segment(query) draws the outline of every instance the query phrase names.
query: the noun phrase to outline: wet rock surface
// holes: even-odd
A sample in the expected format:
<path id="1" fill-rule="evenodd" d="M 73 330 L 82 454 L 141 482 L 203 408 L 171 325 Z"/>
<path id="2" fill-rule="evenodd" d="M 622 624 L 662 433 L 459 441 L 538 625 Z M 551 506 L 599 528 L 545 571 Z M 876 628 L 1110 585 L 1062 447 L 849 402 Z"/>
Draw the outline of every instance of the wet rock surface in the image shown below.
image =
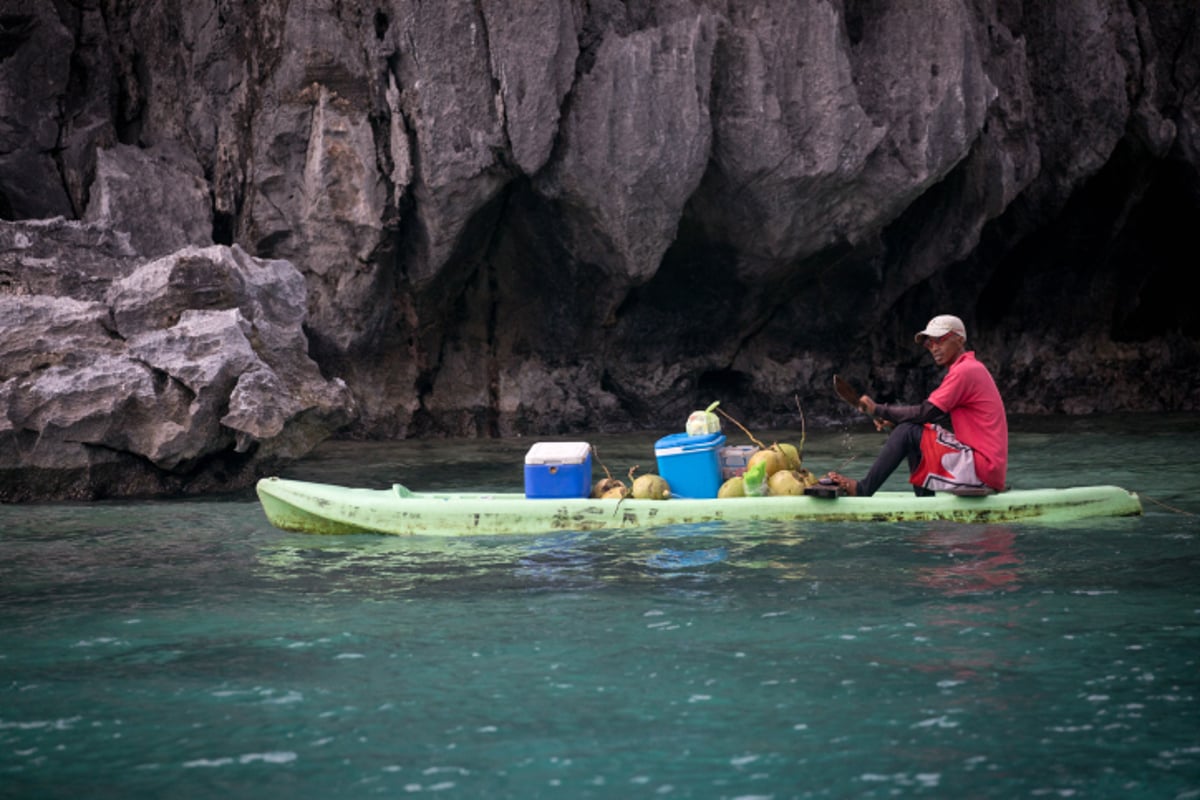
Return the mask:
<path id="1" fill-rule="evenodd" d="M 544 435 L 681 426 L 689 411 L 715 401 L 755 427 L 796 426 L 798 401 L 813 425 L 847 418 L 827 386 L 837 370 L 885 400 L 919 400 L 938 376 L 911 336 L 934 313 L 962 315 L 980 358 L 992 367 L 1014 413 L 1194 410 L 1200 405 L 1200 327 L 1185 294 L 1200 243 L 1200 13 L 1192 3 L 1094 1 L 1066 5 L 996 0 L 908 3 L 675 0 L 659 3 L 338 1 L 109 4 L 8 0 L 0 27 L 0 247 L 0 499 L 204 490 L 237 486 L 328 436 Z"/>

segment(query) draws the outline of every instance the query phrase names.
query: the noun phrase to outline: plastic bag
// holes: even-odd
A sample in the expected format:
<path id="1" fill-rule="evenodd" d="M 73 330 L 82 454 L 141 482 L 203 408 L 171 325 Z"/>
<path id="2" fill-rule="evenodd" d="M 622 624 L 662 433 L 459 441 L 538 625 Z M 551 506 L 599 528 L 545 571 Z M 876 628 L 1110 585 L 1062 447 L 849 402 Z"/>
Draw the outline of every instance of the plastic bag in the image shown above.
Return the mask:
<path id="1" fill-rule="evenodd" d="M 769 489 L 766 472 L 766 460 L 760 460 L 746 471 L 743 476 L 744 495 L 748 497 L 753 496 L 765 496 L 769 493 Z"/>
<path id="2" fill-rule="evenodd" d="M 694 411 L 689 416 L 685 427 L 686 433 L 690 436 L 706 435 L 721 432 L 720 418 L 713 411 L 720 405 L 718 401 L 713 403 L 705 410 Z"/>

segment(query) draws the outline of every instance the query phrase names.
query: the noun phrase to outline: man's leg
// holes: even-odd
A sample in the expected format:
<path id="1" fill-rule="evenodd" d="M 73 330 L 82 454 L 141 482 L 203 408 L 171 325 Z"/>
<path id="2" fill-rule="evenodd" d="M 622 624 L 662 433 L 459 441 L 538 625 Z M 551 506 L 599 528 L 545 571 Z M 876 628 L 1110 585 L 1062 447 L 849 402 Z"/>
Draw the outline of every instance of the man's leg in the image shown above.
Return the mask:
<path id="1" fill-rule="evenodd" d="M 906 457 L 911 471 L 915 470 L 921 459 L 920 445 L 924 426 L 916 423 L 906 422 L 897 425 L 890 434 L 879 455 L 865 477 L 857 482 L 857 496 L 868 496 L 873 495 Z M 919 496 L 933 495 L 931 491 L 918 487 L 914 487 Z"/>

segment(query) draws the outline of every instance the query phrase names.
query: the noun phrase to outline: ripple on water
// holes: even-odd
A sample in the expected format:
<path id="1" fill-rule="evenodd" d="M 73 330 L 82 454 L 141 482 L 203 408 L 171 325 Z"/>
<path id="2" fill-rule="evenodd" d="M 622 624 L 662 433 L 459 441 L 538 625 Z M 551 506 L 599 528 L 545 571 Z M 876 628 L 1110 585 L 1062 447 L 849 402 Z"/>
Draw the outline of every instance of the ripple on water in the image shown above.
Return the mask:
<path id="1" fill-rule="evenodd" d="M 249 753 L 238 756 L 230 756 L 196 759 L 182 763 L 183 768 L 212 768 L 259 763 L 272 764 L 288 764 L 297 760 L 297 753 L 290 751 L 273 751 L 258 753 Z"/>

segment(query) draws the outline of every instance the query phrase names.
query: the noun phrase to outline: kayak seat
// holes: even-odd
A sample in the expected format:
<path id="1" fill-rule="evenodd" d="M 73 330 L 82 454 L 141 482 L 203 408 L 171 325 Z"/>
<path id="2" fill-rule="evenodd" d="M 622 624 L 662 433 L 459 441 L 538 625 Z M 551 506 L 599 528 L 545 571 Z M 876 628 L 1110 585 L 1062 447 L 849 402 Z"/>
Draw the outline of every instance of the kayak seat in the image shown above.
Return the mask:
<path id="1" fill-rule="evenodd" d="M 948 491 L 948 493 L 958 496 L 974 497 L 977 496 L 987 496 L 995 493 L 995 491 L 989 487 L 960 487 L 960 488 Z"/>

